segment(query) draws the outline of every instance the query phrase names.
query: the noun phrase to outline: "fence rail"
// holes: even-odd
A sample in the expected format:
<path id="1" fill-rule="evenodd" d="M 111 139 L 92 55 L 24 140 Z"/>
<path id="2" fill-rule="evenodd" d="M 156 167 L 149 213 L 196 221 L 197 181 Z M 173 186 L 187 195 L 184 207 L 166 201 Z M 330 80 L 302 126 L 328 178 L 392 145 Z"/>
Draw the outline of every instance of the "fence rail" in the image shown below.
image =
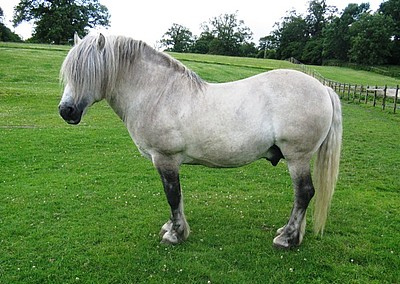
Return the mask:
<path id="1" fill-rule="evenodd" d="M 399 98 L 400 100 L 400 94 L 399 92 L 400 88 L 398 84 L 396 87 L 382 86 L 366 86 L 362 85 L 342 83 L 325 78 L 320 73 L 313 69 L 303 64 L 299 61 L 294 58 L 290 58 L 289 61 L 300 66 L 300 70 L 305 73 L 312 76 L 317 79 L 322 83 L 330 87 L 335 90 L 335 92 L 339 94 L 340 98 L 348 101 L 362 103 L 372 103 L 374 107 L 380 105 L 384 111 L 387 108 L 393 108 L 393 111 L 395 114 L 400 105 Z"/>

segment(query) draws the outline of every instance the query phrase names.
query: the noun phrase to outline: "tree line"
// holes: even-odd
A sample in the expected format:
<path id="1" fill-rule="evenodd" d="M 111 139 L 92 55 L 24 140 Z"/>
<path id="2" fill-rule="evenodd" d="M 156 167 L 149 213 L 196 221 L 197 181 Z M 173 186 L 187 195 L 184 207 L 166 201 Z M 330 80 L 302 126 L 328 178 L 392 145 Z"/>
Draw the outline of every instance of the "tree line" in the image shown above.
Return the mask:
<path id="1" fill-rule="evenodd" d="M 174 23 L 163 36 L 159 43 L 163 47 L 168 51 L 177 52 L 187 52 L 207 54 L 214 54 L 236 56 L 256 56 L 258 51 L 255 45 L 251 40 L 253 34 L 250 29 L 245 25 L 243 20 L 239 20 L 237 12 L 233 14 L 224 14 L 210 19 L 208 23 L 206 22 L 202 23 L 201 26 L 202 31 L 200 36 L 194 36 L 189 29 L 181 25 Z"/>
<path id="2" fill-rule="evenodd" d="M 369 3 L 355 4 L 350 4 L 340 13 L 336 7 L 327 5 L 325 0 L 309 0 L 307 12 L 303 15 L 299 14 L 294 10 L 290 11 L 275 24 L 271 33 L 259 39 L 258 46 L 253 41 L 253 33 L 238 16 L 238 12 L 231 14 L 225 14 L 212 18 L 201 24 L 201 35 L 195 35 L 187 28 L 178 24 L 173 24 L 162 37 L 158 43 L 168 51 L 255 57 L 278 59 L 286 59 L 293 57 L 307 64 L 340 64 L 344 62 L 368 65 L 395 64 L 400 64 L 400 0 L 384 0 L 377 11 L 371 11 Z M 71 42 L 75 31 L 82 37 L 89 33 L 89 28 L 100 26 L 108 27 L 110 16 L 107 7 L 99 3 L 99 0 L 20 0 L 18 5 L 14 8 L 13 25 L 16 26 L 25 21 L 34 23 L 33 36 L 27 41 L 42 43 L 66 44 Z M 3 24 L 3 12 L 0 7 L 0 41 L 19 41 L 22 40 Z"/>
<path id="3" fill-rule="evenodd" d="M 202 33 L 198 36 L 194 36 L 190 30 L 180 24 L 173 24 L 163 36 L 159 43 L 169 51 L 203 53 L 239 56 L 249 56 L 276 59 L 286 59 L 293 57 L 307 64 L 337 64 L 345 62 L 367 65 L 400 64 L 400 0 L 389 0 L 382 2 L 378 10 L 374 12 L 370 10 L 370 3 L 350 4 L 340 13 L 336 7 L 327 5 L 325 0 L 310 0 L 306 15 L 300 15 L 294 10 L 287 13 L 280 21 L 274 25 L 274 30 L 268 35 L 259 39 L 258 47 L 252 41 L 252 32 L 238 17 L 237 13 L 221 15 L 210 19 L 208 23 L 202 23 Z"/>

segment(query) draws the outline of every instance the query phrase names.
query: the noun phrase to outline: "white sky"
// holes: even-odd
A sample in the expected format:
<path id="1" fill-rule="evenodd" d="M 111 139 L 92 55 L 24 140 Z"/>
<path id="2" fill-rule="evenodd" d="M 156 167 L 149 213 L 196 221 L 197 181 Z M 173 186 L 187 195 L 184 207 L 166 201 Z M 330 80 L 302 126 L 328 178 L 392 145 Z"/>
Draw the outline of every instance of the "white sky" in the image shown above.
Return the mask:
<path id="1" fill-rule="evenodd" d="M 258 45 L 259 38 L 268 35 L 274 28 L 273 26 L 275 22 L 280 22 L 282 17 L 285 16 L 287 11 L 294 9 L 302 15 L 306 12 L 309 0 L 277 0 L 277 2 L 269 0 L 203 0 L 199 1 L 177 0 L 124 0 L 100 0 L 100 3 L 108 7 L 111 17 L 111 27 L 107 30 L 99 29 L 106 34 L 115 34 L 129 36 L 139 40 L 143 40 L 151 45 L 155 45 L 156 41 L 160 40 L 163 34 L 175 23 L 185 26 L 195 35 L 199 35 L 201 31 L 200 24 L 207 21 L 211 18 L 227 13 L 234 13 L 238 10 L 238 20 L 244 20 L 245 25 L 249 27 L 253 33 L 253 41 Z M 0 0 L 0 6 L 4 12 L 4 23 L 12 30 L 26 39 L 31 37 L 32 25 L 25 23 L 20 24 L 17 28 L 13 28 L 11 22 L 13 13 L 13 9 L 19 2 L 19 0 Z M 358 3 L 369 2 L 372 10 L 376 11 L 384 0 L 327 0 L 327 4 L 335 6 L 341 11 L 350 3 Z"/>

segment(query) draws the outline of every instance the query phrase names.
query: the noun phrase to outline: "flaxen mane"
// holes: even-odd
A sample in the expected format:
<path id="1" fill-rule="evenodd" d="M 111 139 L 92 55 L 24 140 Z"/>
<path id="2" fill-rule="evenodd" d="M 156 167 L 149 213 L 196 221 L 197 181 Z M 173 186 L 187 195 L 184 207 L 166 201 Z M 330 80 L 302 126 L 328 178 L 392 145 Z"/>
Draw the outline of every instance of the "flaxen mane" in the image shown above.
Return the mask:
<path id="1" fill-rule="evenodd" d="M 75 93 L 83 95 L 92 86 L 101 86 L 101 92 L 106 93 L 113 89 L 118 79 L 119 74 L 131 72 L 134 64 L 140 58 L 151 61 L 156 64 L 165 66 L 176 72 L 182 73 L 183 77 L 189 80 L 191 85 L 201 89 L 205 82 L 195 73 L 167 54 L 157 51 L 142 41 L 135 40 L 127 37 L 119 36 L 107 36 L 103 47 L 99 49 L 97 40 L 98 36 L 88 36 L 72 48 L 62 66 L 60 75 L 62 83 L 65 85 L 69 82 L 74 82 L 73 87 Z M 80 100 L 80 95 L 74 99 Z"/>

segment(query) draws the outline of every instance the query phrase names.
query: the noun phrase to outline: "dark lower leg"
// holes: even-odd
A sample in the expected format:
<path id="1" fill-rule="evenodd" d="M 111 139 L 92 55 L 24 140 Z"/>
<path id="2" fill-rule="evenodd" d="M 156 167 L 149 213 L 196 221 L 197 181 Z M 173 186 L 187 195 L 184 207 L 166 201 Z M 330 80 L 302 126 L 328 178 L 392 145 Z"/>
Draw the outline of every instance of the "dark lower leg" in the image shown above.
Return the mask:
<path id="1" fill-rule="evenodd" d="M 305 216 L 308 205 L 310 201 L 314 194 L 314 190 L 311 179 L 311 175 L 309 173 L 296 178 L 293 180 L 295 191 L 295 197 L 294 204 L 292 209 L 290 218 L 287 224 L 282 228 L 278 230 L 278 236 L 274 240 L 274 245 L 281 247 L 288 248 L 296 246 L 300 244 L 302 240 L 304 232 L 305 222 Z"/>
<path id="2" fill-rule="evenodd" d="M 189 228 L 184 215 L 183 206 L 183 202 L 180 185 L 178 171 L 169 169 L 162 168 L 158 168 L 159 173 L 163 184 L 165 193 L 169 204 L 171 209 L 171 214 L 170 221 L 165 224 L 162 228 L 160 233 L 162 236 L 162 242 L 175 244 L 184 241 L 188 236 L 189 232 Z"/>

